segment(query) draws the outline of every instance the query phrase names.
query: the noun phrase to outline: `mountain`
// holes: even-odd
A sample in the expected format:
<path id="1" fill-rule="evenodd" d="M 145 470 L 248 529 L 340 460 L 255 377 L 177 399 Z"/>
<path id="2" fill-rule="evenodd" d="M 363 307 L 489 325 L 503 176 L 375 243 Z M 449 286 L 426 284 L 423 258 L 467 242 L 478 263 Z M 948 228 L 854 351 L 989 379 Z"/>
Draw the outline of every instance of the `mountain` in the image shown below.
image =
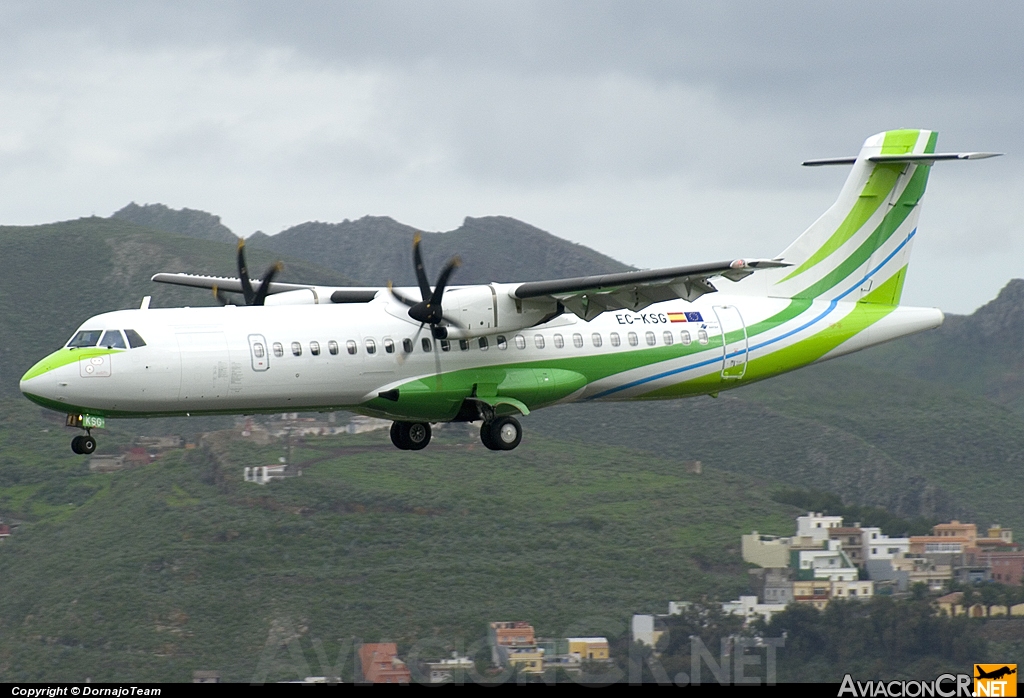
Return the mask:
<path id="1" fill-rule="evenodd" d="M 111 218 L 128 221 L 144 227 L 194 238 L 219 242 L 234 243 L 237 238 L 232 231 L 221 223 L 220 217 L 203 211 L 186 208 L 178 210 L 172 209 L 162 204 L 147 204 L 140 206 L 133 202 L 111 215 Z"/>
<path id="2" fill-rule="evenodd" d="M 1013 279 L 1001 290 L 997 297 L 968 316 L 948 315 L 943 325 L 937 330 L 906 338 L 880 347 L 873 354 L 857 355 L 853 362 L 861 365 L 884 364 L 891 373 L 968 391 L 1005 406 L 1024 417 L 1024 279 Z"/>
<path id="3" fill-rule="evenodd" d="M 629 270 L 631 267 L 584 246 L 569 242 L 513 218 L 496 216 L 479 218 L 466 218 L 460 228 L 442 233 L 423 232 L 423 256 L 428 275 L 433 278 L 449 258 L 459 254 L 463 263 L 455 275 L 453 283 L 488 283 L 494 281 L 526 281 L 552 279 Z M 252 246 L 315 262 L 370 285 L 384 285 L 390 281 L 400 285 L 416 285 L 410 249 L 416 229 L 385 217 L 367 217 L 335 224 L 315 222 L 302 223 L 272 236 L 257 233 L 248 239 Z"/>

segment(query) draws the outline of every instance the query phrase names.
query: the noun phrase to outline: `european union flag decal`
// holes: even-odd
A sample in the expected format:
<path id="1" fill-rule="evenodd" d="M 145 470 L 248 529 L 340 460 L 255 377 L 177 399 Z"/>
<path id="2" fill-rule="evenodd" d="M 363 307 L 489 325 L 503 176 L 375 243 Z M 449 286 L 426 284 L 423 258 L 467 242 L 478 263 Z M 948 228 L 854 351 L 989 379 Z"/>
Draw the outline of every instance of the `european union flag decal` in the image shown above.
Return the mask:
<path id="1" fill-rule="evenodd" d="M 704 322 L 700 312 L 693 311 L 695 312 L 685 312 L 687 322 Z"/>

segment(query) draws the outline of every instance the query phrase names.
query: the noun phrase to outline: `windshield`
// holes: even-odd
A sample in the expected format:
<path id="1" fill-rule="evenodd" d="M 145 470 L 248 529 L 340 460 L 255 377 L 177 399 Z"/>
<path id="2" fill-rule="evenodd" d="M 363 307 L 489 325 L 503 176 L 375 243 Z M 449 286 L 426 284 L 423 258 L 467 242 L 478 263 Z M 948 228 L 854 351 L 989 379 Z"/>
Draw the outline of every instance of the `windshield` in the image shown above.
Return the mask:
<path id="1" fill-rule="evenodd" d="M 123 349 L 127 348 L 124 340 L 119 330 L 109 330 L 104 333 L 102 340 L 100 341 L 100 345 L 109 348 L 119 348 Z"/>
<path id="2" fill-rule="evenodd" d="M 102 330 L 88 330 L 84 331 L 79 331 L 70 341 L 67 345 L 68 348 L 77 348 L 92 347 L 97 344 L 102 333 Z"/>

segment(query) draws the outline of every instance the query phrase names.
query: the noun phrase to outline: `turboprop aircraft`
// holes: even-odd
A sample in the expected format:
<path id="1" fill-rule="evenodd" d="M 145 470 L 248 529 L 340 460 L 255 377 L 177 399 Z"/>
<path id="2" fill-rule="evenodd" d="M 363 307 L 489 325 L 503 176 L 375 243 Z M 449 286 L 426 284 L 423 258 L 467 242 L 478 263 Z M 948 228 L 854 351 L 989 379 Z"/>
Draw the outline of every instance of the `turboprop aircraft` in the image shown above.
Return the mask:
<path id="1" fill-rule="evenodd" d="M 222 307 L 151 309 L 148 295 L 140 308 L 103 313 L 85 321 L 64 347 L 38 362 L 23 376 L 19 389 L 33 402 L 68 415 L 67 424 L 86 431 L 71 442 L 75 453 L 92 453 L 97 444 L 90 430 L 104 426 L 106 418 L 344 410 L 392 420 L 391 439 L 399 449 L 418 450 L 429 444 L 432 424 L 455 421 L 481 421 L 481 441 L 491 450 L 511 450 L 521 442 L 522 428 L 516 417 L 553 404 L 607 400 L 647 400 L 711 395 L 942 324 L 941 310 L 899 305 L 927 177 L 935 161 L 989 158 L 996 153 L 935 153 L 937 133 L 925 130 L 893 130 L 869 137 L 856 157 L 807 161 L 805 165 L 853 165 L 836 203 L 777 257 L 535 282 L 448 286 L 460 261 L 451 259 L 431 288 L 422 261 L 418 236 L 412 245 L 418 288 L 334 288 L 272 281 L 280 266 L 271 267 L 260 281 L 250 279 L 240 241 L 237 279 L 162 272 L 153 281 L 210 289 L 223 303 Z M 243 294 L 244 305 L 231 305 L 225 293 Z"/>

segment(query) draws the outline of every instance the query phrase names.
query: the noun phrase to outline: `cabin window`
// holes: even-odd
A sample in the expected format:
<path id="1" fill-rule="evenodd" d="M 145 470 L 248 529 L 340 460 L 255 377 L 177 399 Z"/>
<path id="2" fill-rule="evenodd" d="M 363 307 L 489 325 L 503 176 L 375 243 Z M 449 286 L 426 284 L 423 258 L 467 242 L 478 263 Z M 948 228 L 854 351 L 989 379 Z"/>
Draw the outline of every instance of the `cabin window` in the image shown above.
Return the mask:
<path id="1" fill-rule="evenodd" d="M 555 334 L 553 338 L 554 346 L 559 349 L 563 348 L 565 343 L 562 334 Z"/>
<path id="2" fill-rule="evenodd" d="M 666 346 L 672 345 L 674 341 L 674 335 L 669 331 L 665 331 L 663 334 L 663 341 Z"/>
<path id="3" fill-rule="evenodd" d="M 301 356 L 302 352 L 302 348 L 300 342 L 291 342 L 291 350 L 294 356 Z"/>
<path id="4" fill-rule="evenodd" d="M 376 350 L 376 342 L 372 339 L 365 339 L 365 347 L 367 354 L 371 355 L 375 354 Z"/>
<path id="5" fill-rule="evenodd" d="M 535 345 L 537 349 L 543 349 L 545 346 L 545 339 L 543 335 L 537 334 L 534 339 L 535 341 Z"/>
<path id="6" fill-rule="evenodd" d="M 346 345 L 347 353 L 354 356 L 357 352 L 357 343 L 353 340 L 347 340 Z"/>
<path id="7" fill-rule="evenodd" d="M 386 353 L 391 354 L 395 353 L 395 344 L 393 340 L 389 338 L 385 338 L 383 341 L 383 345 Z"/>
<path id="8" fill-rule="evenodd" d="M 310 341 L 310 350 L 311 354 L 315 356 L 319 355 L 321 350 L 320 347 L 319 342 L 315 341 Z"/>
<path id="9" fill-rule="evenodd" d="M 609 337 L 610 343 L 614 348 L 620 346 L 621 342 L 619 334 L 616 332 L 612 332 Z"/>
<path id="10" fill-rule="evenodd" d="M 496 340 L 497 342 L 497 346 L 499 350 L 507 350 L 507 343 L 506 337 L 502 335 L 498 335 Z"/>
<path id="11" fill-rule="evenodd" d="M 655 346 L 656 342 L 656 337 L 653 331 L 647 331 L 645 334 L 645 339 L 648 346 Z"/>
<path id="12" fill-rule="evenodd" d="M 573 343 L 576 348 L 582 348 L 584 343 L 583 340 L 582 335 L 578 333 L 573 333 Z"/>
<path id="13" fill-rule="evenodd" d="M 705 329 L 700 329 L 698 332 L 698 342 L 703 345 L 708 344 L 708 335 Z"/>
<path id="14" fill-rule="evenodd" d="M 421 347 L 424 352 L 430 352 L 432 347 L 431 346 L 431 342 L 429 338 L 423 337 L 421 340 Z"/>
<path id="15" fill-rule="evenodd" d="M 89 331 L 80 331 L 70 340 L 67 346 L 69 348 L 79 348 L 92 347 L 97 344 L 102 333 L 102 330 L 93 330 Z"/>
<path id="16" fill-rule="evenodd" d="M 469 350 L 469 341 L 465 339 L 460 339 L 459 342 L 459 346 L 461 351 L 465 351 Z"/>
<path id="17" fill-rule="evenodd" d="M 124 332 L 127 338 L 130 348 L 136 348 L 146 346 L 146 342 L 142 338 L 139 333 L 132 329 L 126 329 Z"/>
<path id="18" fill-rule="evenodd" d="M 127 346 L 119 330 L 107 330 L 104 334 L 100 342 L 100 346 L 111 348 L 117 348 L 126 349 Z"/>
<path id="19" fill-rule="evenodd" d="M 629 345 L 634 347 L 638 346 L 639 341 L 638 336 L 635 332 L 628 332 L 627 338 Z"/>
<path id="20" fill-rule="evenodd" d="M 253 344 L 253 353 L 256 358 L 263 358 L 265 354 L 264 345 L 258 342 Z"/>
<path id="21" fill-rule="evenodd" d="M 514 339 L 517 348 L 522 350 L 526 348 L 526 338 L 522 335 L 516 335 Z"/>
<path id="22" fill-rule="evenodd" d="M 690 334 L 687 330 L 682 330 L 680 333 L 680 340 L 683 345 L 688 345 L 692 342 Z"/>
<path id="23" fill-rule="evenodd" d="M 603 342 L 601 334 L 596 332 L 592 334 L 592 342 L 594 347 L 601 347 Z"/>
<path id="24" fill-rule="evenodd" d="M 272 350 L 275 356 L 279 358 L 284 356 L 284 351 L 283 346 L 280 342 L 276 342 L 272 344 Z"/>
<path id="25" fill-rule="evenodd" d="M 339 352 L 339 347 L 338 342 L 334 340 L 330 340 L 328 343 L 328 350 L 331 355 L 337 355 Z"/>
<path id="26" fill-rule="evenodd" d="M 481 350 L 484 351 L 488 350 L 488 341 L 486 337 L 481 337 L 478 341 L 478 345 Z"/>
<path id="27" fill-rule="evenodd" d="M 412 339 L 406 337 L 403 341 L 403 351 L 406 353 L 412 353 L 414 347 Z"/>
<path id="28" fill-rule="evenodd" d="M 446 339 L 441 339 L 443 340 L 439 340 L 441 350 L 445 352 L 450 351 L 451 347 L 450 341 Z"/>

